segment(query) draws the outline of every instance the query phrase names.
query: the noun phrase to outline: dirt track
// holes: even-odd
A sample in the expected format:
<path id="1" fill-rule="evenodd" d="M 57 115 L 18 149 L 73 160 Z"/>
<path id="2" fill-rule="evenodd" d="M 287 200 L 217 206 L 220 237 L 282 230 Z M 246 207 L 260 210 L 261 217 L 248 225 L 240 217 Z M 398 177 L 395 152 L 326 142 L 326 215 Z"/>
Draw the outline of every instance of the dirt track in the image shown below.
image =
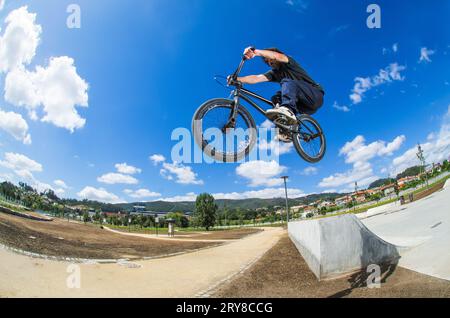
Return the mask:
<path id="1" fill-rule="evenodd" d="M 56 219 L 51 222 L 34 221 L 11 215 L 0 213 L 0 243 L 5 245 L 30 252 L 52 256 L 58 256 L 78 258 L 86 258 L 107 259 L 152 257 L 180 252 L 218 245 L 222 242 L 203 242 L 199 240 L 192 240 L 184 242 L 177 241 L 144 239 L 137 237 L 123 235 L 110 232 L 91 225 L 87 225 Z M 225 238 L 239 238 L 255 232 L 251 230 L 230 231 L 221 235 Z M 211 237 L 220 237 L 221 233 L 217 232 Z"/>
<path id="2" fill-rule="evenodd" d="M 173 257 L 135 262 L 138 267 L 132 268 L 118 264 L 79 264 L 81 283 L 81 289 L 71 289 L 67 287 L 69 263 L 32 258 L 10 252 L 0 248 L 0 297 L 193 297 L 207 291 L 211 287 L 237 273 L 251 264 L 276 243 L 284 231 L 280 228 L 268 228 L 263 231 L 223 245 Z M 135 238 L 143 245 L 145 240 L 141 238 Z"/>

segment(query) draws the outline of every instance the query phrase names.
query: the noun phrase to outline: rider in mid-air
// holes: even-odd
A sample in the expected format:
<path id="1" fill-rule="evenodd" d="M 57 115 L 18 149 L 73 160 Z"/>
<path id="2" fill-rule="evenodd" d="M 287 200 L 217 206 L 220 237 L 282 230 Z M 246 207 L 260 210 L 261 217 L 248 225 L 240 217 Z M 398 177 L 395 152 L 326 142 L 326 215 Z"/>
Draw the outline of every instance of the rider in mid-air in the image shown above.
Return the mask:
<path id="1" fill-rule="evenodd" d="M 323 105 L 324 89 L 312 79 L 302 67 L 291 57 L 285 54 L 276 48 L 270 48 L 261 50 L 250 47 L 245 49 L 244 54 L 247 59 L 251 59 L 257 56 L 262 57 L 265 63 L 273 69 L 263 74 L 246 76 L 236 78 L 242 83 L 253 84 L 270 81 L 280 83 L 281 89 L 272 99 L 275 108 L 267 111 L 267 115 L 269 119 L 273 120 L 280 116 L 285 116 L 291 125 L 297 122 L 296 115 L 298 113 L 304 113 L 309 115 L 313 114 Z M 290 137 L 281 133 L 278 137 L 280 141 L 289 142 Z"/>

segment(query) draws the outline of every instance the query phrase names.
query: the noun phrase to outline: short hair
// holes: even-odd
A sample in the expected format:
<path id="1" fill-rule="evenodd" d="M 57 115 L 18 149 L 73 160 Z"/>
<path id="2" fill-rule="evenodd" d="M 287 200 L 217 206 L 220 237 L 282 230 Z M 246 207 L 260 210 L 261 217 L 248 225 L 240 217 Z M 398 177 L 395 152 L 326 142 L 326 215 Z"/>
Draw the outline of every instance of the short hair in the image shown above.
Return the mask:
<path id="1" fill-rule="evenodd" d="M 263 49 L 264 50 L 276 52 L 282 54 L 284 54 L 284 52 L 283 52 L 279 49 L 275 47 L 272 47 Z M 262 57 L 263 60 L 265 64 L 269 65 L 264 57 Z"/>

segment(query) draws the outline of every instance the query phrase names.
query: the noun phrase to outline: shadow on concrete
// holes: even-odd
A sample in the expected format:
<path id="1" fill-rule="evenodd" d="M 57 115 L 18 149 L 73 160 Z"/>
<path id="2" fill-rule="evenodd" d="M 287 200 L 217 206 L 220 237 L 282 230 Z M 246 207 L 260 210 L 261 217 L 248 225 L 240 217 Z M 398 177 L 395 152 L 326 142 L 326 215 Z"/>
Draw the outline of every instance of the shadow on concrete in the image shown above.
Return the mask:
<path id="1" fill-rule="evenodd" d="M 378 265 L 380 270 L 379 280 L 377 280 L 380 284 L 384 284 L 389 277 L 394 273 L 400 259 L 400 255 L 397 248 L 371 233 L 371 235 L 367 235 L 368 229 L 363 225 L 359 232 L 364 239 L 362 241 L 363 244 L 361 249 L 362 253 L 360 257 L 361 263 L 363 269 L 350 276 L 348 280 L 350 287 L 333 295 L 329 296 L 329 298 L 341 298 L 350 295 L 354 289 L 361 288 L 368 288 L 368 278 L 372 282 L 374 279 L 374 273 L 373 269 L 368 270 L 370 265 Z M 380 249 L 386 249 L 381 254 Z M 379 258 L 379 255 L 383 255 L 382 259 Z"/>
<path id="2" fill-rule="evenodd" d="M 372 272 L 367 273 L 367 269 L 364 269 L 350 276 L 348 280 L 350 287 L 344 290 L 338 292 L 332 295 L 328 296 L 328 298 L 342 298 L 350 295 L 355 289 L 362 288 L 367 288 L 367 281 Z M 397 266 L 398 262 L 393 262 L 395 263 L 385 264 L 380 266 L 381 271 L 381 275 L 380 284 L 384 284 L 389 277 L 394 273 Z"/>

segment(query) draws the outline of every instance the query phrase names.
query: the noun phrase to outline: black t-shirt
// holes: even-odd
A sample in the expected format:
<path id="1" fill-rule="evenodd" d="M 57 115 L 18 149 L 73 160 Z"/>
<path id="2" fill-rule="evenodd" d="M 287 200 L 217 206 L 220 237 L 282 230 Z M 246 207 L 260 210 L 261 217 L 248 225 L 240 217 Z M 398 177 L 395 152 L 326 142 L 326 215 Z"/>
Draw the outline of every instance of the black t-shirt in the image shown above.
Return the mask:
<path id="1" fill-rule="evenodd" d="M 289 61 L 286 63 L 280 63 L 280 69 L 272 69 L 263 75 L 271 82 L 276 82 L 280 83 L 282 80 L 286 78 L 294 80 L 302 80 L 307 82 L 318 88 L 318 89 L 323 91 L 323 88 L 313 80 L 303 68 L 291 57 L 287 56 Z"/>

